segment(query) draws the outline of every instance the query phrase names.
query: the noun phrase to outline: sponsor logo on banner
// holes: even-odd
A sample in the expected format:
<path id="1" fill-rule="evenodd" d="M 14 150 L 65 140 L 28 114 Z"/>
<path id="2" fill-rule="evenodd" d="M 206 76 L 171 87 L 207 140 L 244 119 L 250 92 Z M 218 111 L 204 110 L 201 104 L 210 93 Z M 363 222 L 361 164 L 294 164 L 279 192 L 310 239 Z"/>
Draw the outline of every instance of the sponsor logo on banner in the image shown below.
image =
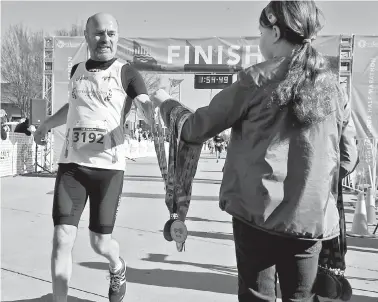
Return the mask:
<path id="1" fill-rule="evenodd" d="M 369 42 L 365 40 L 359 40 L 357 44 L 359 48 L 378 48 L 378 41 L 373 41 Z"/>
<path id="2" fill-rule="evenodd" d="M 351 102 L 354 118 L 354 122 L 356 126 L 358 138 L 374 138 L 378 137 L 378 70 L 378 41 L 377 37 L 363 36 L 355 36 L 353 63 L 353 75 L 351 84 L 352 88 L 353 102 Z"/>
<path id="3" fill-rule="evenodd" d="M 82 43 L 83 42 L 75 43 L 73 41 L 69 41 L 65 42 L 62 40 L 58 40 L 57 38 L 56 46 L 59 48 L 75 48 L 79 47 Z"/>
<path id="4" fill-rule="evenodd" d="M 376 85 L 378 81 L 375 77 L 377 65 L 376 58 L 371 58 L 371 59 L 368 66 L 369 71 L 368 76 L 368 81 L 367 102 L 367 128 L 373 135 L 374 131 L 373 116 L 374 116 L 373 99 L 376 99 L 377 93 L 377 86 Z"/>

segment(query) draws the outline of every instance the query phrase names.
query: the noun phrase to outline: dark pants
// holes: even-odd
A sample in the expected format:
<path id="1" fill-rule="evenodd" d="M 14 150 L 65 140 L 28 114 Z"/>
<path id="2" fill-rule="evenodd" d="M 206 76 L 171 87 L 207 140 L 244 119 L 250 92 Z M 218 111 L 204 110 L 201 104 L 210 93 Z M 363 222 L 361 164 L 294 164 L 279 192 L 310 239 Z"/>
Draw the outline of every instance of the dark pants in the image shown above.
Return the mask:
<path id="1" fill-rule="evenodd" d="M 340 180 L 338 190 L 338 195 L 337 206 L 339 214 L 340 235 L 334 239 L 323 241 L 322 244 L 323 244 L 319 259 L 319 265 L 323 267 L 327 267 L 335 269 L 339 269 L 343 271 L 346 269 L 345 256 L 347 251 L 346 232 L 346 228 L 345 213 L 343 201 L 343 192 L 342 183 Z"/>
<path id="2" fill-rule="evenodd" d="M 270 234 L 252 227 L 239 220 L 234 218 L 233 225 L 237 264 L 238 270 L 238 278 L 239 288 L 238 292 L 239 302 L 271 301 L 275 301 L 277 297 L 276 286 L 278 276 L 279 280 L 283 302 L 289 301 L 306 302 L 318 301 L 313 292 L 313 288 L 317 273 L 319 253 L 321 248 L 321 242 L 315 242 L 285 238 Z"/>

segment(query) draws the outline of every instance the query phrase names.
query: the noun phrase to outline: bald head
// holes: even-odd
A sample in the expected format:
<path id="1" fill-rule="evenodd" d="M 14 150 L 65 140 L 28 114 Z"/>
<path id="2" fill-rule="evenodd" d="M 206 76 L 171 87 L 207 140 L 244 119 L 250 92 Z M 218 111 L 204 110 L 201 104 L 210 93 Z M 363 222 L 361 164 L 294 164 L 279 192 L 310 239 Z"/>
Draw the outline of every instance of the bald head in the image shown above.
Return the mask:
<path id="1" fill-rule="evenodd" d="M 97 13 L 89 17 L 86 24 L 86 31 L 88 31 L 89 30 L 91 26 L 95 26 L 102 23 L 106 23 L 110 22 L 114 24 L 115 25 L 118 31 L 118 21 L 110 14 L 100 12 L 102 13 Z"/>
<path id="2" fill-rule="evenodd" d="M 116 19 L 111 15 L 106 13 L 98 13 L 88 18 L 85 33 L 85 37 L 87 42 L 91 57 L 91 59 L 99 61 L 106 61 L 114 58 L 116 51 L 118 39 L 118 23 Z"/>

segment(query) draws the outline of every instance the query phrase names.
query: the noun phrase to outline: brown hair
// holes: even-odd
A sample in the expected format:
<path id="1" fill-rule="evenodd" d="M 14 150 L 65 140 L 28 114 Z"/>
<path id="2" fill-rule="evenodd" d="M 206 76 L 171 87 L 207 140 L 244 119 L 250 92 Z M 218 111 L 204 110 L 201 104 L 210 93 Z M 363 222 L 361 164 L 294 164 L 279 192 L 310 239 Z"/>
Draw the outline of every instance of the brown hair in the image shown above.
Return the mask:
<path id="1" fill-rule="evenodd" d="M 329 68 L 327 60 L 313 47 L 311 42 L 322 28 L 321 18 L 324 19 L 322 13 L 317 7 L 314 1 L 271 1 L 268 5 L 262 12 L 260 18 L 260 25 L 266 28 L 279 27 L 281 34 L 281 38 L 294 45 L 299 46 L 293 53 L 287 74 L 285 78 L 278 86 L 273 95 L 279 100 L 281 106 L 294 105 L 306 106 L 305 102 L 313 97 L 318 100 L 317 94 L 320 92 L 310 88 L 314 88 L 316 82 L 323 81 L 325 78 L 330 76 Z M 308 119 L 309 116 L 305 117 L 307 112 L 301 112 L 302 118 Z M 326 88 L 328 91 L 331 87 Z M 323 104 L 328 108 L 327 104 Z"/>

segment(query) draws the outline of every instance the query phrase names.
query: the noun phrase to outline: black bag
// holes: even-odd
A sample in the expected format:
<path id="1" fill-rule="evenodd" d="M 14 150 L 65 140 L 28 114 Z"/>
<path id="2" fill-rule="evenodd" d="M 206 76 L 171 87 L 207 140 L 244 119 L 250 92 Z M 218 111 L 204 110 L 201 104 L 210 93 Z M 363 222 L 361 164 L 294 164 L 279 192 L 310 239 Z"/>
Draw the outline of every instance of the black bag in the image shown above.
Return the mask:
<path id="1" fill-rule="evenodd" d="M 342 184 L 339 180 L 338 189 L 338 195 L 337 206 L 340 218 L 339 222 L 340 228 L 340 236 L 332 239 L 328 240 L 322 242 L 322 249 L 319 256 L 317 280 L 315 286 L 315 293 L 322 297 L 333 299 L 340 299 L 344 301 L 349 301 L 352 296 L 352 289 L 347 279 L 345 278 L 344 273 L 346 268 L 345 257 L 347 251 L 346 232 L 345 214 L 343 201 L 342 188 Z"/>

